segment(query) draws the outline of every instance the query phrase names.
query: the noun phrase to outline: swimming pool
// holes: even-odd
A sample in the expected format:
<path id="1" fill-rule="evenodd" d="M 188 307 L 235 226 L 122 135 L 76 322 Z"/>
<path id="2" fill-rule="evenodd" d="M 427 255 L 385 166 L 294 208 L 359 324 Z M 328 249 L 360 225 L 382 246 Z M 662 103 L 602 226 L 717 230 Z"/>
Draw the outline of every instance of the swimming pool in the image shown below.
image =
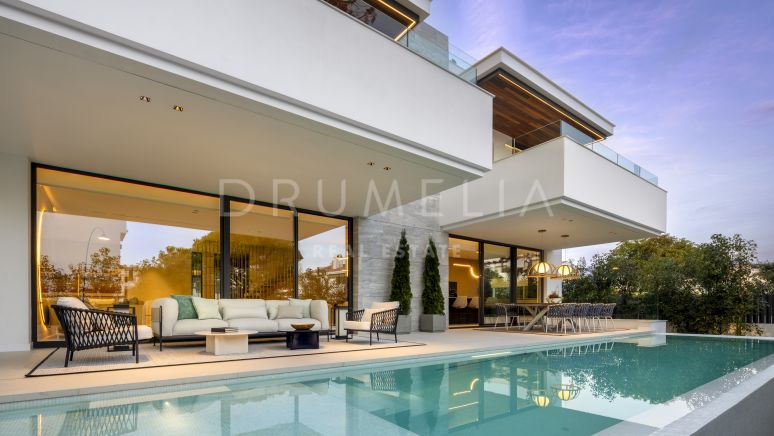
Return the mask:
<path id="1" fill-rule="evenodd" d="M 458 356 L 437 362 L 311 374 L 289 378 L 255 378 L 180 387 L 169 387 L 0 406 L 0 434 L 26 435 L 51 434 L 151 434 L 162 435 L 195 434 L 307 435 L 318 434 L 501 434 L 592 434 L 602 431 L 649 433 L 666 425 L 774 363 L 774 341 L 662 335 L 648 335 L 527 352 L 517 350 Z"/>

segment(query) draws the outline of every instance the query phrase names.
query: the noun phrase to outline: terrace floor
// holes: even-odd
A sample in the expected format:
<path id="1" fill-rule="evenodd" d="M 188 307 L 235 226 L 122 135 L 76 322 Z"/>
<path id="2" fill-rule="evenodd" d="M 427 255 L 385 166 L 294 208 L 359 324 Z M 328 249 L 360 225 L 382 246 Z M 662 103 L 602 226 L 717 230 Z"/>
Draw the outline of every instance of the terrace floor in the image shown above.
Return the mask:
<path id="1" fill-rule="evenodd" d="M 27 352 L 0 353 L 0 403 L 12 402 L 133 389 L 230 379 L 249 376 L 270 375 L 362 365 L 440 357 L 448 355 L 476 352 L 491 352 L 514 348 L 529 348 L 597 340 L 604 338 L 652 332 L 651 324 L 634 325 L 627 330 L 567 335 L 545 335 L 471 329 L 456 329 L 441 333 L 427 333 L 415 332 L 408 335 L 400 335 L 398 340 L 422 343 L 423 346 L 370 349 L 366 341 L 362 351 L 308 355 L 289 355 L 281 357 L 196 364 L 181 366 L 168 366 L 107 372 L 72 374 L 42 377 L 24 377 L 27 373 L 50 353 L 52 349 L 38 349 Z"/>

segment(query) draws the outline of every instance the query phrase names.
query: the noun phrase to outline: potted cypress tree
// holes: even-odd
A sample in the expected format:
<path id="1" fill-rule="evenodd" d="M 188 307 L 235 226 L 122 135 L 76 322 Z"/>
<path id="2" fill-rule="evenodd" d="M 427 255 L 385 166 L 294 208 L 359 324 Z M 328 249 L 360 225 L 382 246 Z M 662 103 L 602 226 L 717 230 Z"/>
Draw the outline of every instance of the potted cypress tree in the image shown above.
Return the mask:
<path id="1" fill-rule="evenodd" d="M 420 318 L 420 330 L 426 332 L 437 332 L 446 330 L 446 322 L 443 293 L 441 289 L 440 279 L 439 262 L 437 250 L 433 240 L 430 238 L 427 252 L 425 257 L 423 273 L 423 291 L 422 295 L 423 313 Z"/>
<path id="2" fill-rule="evenodd" d="M 411 329 L 411 321 L 409 316 L 410 312 L 412 295 L 410 281 L 410 247 L 406 238 L 404 229 L 401 233 L 401 237 L 394 261 L 394 267 L 391 284 L 391 288 L 390 301 L 397 301 L 400 303 L 397 329 L 397 333 L 410 333 Z"/>

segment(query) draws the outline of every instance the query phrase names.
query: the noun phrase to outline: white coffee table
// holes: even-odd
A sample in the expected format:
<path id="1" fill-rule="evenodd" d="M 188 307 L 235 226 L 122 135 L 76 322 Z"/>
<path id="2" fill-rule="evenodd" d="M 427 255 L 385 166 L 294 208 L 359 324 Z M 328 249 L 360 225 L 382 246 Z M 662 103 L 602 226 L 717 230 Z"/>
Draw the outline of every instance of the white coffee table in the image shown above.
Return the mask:
<path id="1" fill-rule="evenodd" d="M 246 354 L 248 351 L 248 335 L 257 333 L 257 331 L 247 330 L 240 330 L 236 332 L 218 333 L 214 333 L 210 331 L 199 331 L 194 333 L 197 335 L 205 336 L 206 340 L 206 351 L 215 355 L 238 354 Z"/>

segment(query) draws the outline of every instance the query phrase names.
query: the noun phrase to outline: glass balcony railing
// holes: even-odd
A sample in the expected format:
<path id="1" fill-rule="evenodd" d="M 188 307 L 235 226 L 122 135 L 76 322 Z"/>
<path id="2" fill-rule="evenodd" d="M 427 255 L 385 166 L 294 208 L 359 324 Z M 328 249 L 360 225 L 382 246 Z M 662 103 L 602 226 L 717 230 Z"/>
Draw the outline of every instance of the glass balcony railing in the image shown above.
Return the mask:
<path id="1" fill-rule="evenodd" d="M 448 43 L 447 36 L 427 25 L 421 24 L 419 26 L 407 32 L 397 42 L 422 57 L 430 61 L 452 73 L 471 83 L 476 83 L 477 76 L 476 70 L 473 66 L 477 60 L 457 47 Z"/>
<path id="2" fill-rule="evenodd" d="M 514 138 L 496 131 L 494 137 L 494 161 L 498 161 L 509 157 L 531 147 L 539 145 L 557 138 L 563 136 L 568 138 L 649 182 L 658 186 L 658 177 L 640 166 L 609 148 L 600 140 L 596 140 L 565 121 L 557 121 Z"/>
<path id="3" fill-rule="evenodd" d="M 476 69 L 471 67 L 476 63 L 475 59 L 458 48 L 448 43 L 448 37 L 444 34 L 431 26 L 423 23 L 417 25 L 415 19 L 393 10 L 380 8 L 379 2 L 362 0 L 323 0 L 326 2 L 384 34 L 415 53 L 457 76 L 471 83 L 476 83 Z"/>

